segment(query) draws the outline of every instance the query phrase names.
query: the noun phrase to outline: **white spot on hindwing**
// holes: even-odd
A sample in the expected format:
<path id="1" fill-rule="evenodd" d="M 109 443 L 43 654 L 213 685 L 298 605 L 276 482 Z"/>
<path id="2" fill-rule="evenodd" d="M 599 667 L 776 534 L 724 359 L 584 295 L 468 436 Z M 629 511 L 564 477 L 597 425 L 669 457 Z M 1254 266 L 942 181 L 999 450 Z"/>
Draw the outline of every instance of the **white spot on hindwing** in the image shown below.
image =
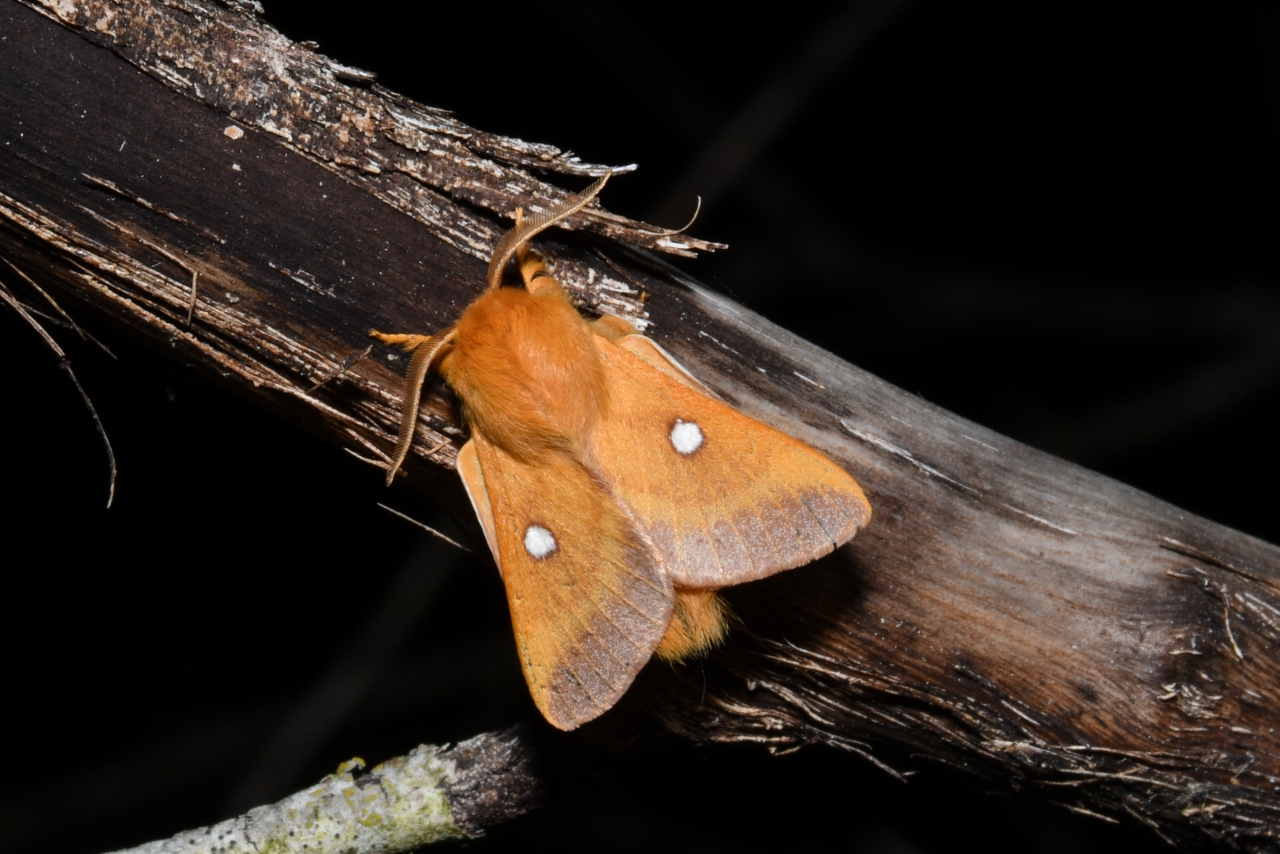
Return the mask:
<path id="1" fill-rule="evenodd" d="M 677 452 L 686 456 L 695 452 L 702 446 L 704 440 L 703 433 L 696 423 L 677 419 L 670 433 L 670 441 Z"/>
<path id="2" fill-rule="evenodd" d="M 557 550 L 557 543 L 553 534 L 548 529 L 532 523 L 525 532 L 524 545 L 528 554 L 535 559 L 542 560 Z"/>

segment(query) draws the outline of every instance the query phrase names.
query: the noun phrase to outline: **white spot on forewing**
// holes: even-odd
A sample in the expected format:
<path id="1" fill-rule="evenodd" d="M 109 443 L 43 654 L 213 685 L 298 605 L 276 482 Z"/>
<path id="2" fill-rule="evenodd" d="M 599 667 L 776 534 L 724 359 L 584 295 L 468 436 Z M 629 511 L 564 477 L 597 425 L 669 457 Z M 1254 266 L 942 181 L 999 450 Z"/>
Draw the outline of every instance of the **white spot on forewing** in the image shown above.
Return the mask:
<path id="1" fill-rule="evenodd" d="M 556 551 L 557 545 L 554 535 L 547 529 L 538 525 L 530 525 L 526 531 L 524 539 L 524 546 L 529 555 L 535 559 L 543 559 Z"/>
<path id="2" fill-rule="evenodd" d="M 671 431 L 670 440 L 676 451 L 683 455 L 691 454 L 700 448 L 704 440 L 702 432 L 696 423 L 677 420 Z"/>

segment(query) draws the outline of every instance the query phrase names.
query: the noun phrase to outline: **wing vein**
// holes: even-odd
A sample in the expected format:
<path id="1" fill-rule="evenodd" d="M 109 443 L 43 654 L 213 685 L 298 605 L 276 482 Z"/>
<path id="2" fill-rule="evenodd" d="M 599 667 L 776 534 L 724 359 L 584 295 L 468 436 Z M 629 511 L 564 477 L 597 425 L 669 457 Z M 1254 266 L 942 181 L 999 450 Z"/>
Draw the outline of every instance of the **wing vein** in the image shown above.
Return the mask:
<path id="1" fill-rule="evenodd" d="M 833 550 L 839 546 L 835 537 L 825 523 L 813 509 L 808 502 L 803 496 L 799 496 L 800 502 L 814 519 L 826 535 L 831 544 Z"/>
<path id="2" fill-rule="evenodd" d="M 610 689 L 615 689 L 614 681 L 606 677 L 596 666 L 591 657 L 585 654 L 585 648 L 581 641 L 575 641 L 574 648 L 581 654 L 581 658 L 601 682 Z M 577 613 L 570 609 L 569 613 L 574 622 L 581 628 L 580 638 L 595 638 L 595 634 Z M 596 705 L 603 705 L 598 697 L 588 688 L 584 682 L 580 682 L 581 687 Z M 620 665 L 626 664 L 617 658 L 607 644 L 599 643 L 598 646 L 606 651 L 609 656 Z M 590 600 L 598 606 L 598 601 L 593 597 L 588 596 Z"/>
<path id="3" fill-rule="evenodd" d="M 750 548 L 750 544 L 743 535 L 738 525 L 737 518 L 731 514 L 725 513 L 727 523 L 737 537 L 743 552 L 746 556 L 753 570 L 756 565 L 756 559 L 754 550 Z"/>
<path id="4" fill-rule="evenodd" d="M 662 627 L 661 622 L 638 608 L 633 602 L 601 580 L 598 584 L 619 600 L 625 603 L 637 614 L 644 618 L 649 623 Z M 600 610 L 605 620 L 613 626 L 624 639 L 639 651 L 644 651 L 642 647 L 631 638 L 618 624 L 614 622 L 609 612 L 602 608 Z M 592 601 L 598 605 L 600 601 L 592 597 Z"/>
<path id="5" fill-rule="evenodd" d="M 564 672 L 567 678 L 576 684 L 581 692 L 598 704 L 594 697 L 583 682 L 574 671 L 566 669 Z M 570 714 L 576 725 L 587 722 L 591 717 L 580 717 L 574 710 L 574 706 L 570 702 L 569 707 Z"/>
<path id="6" fill-rule="evenodd" d="M 706 512 L 706 503 L 698 503 L 697 506 L 699 513 L 703 520 L 703 527 L 706 533 L 708 545 L 722 576 L 726 574 L 729 568 L 726 565 L 717 544 L 715 534 Z M 716 504 L 719 508 L 720 504 L 718 500 Z"/>

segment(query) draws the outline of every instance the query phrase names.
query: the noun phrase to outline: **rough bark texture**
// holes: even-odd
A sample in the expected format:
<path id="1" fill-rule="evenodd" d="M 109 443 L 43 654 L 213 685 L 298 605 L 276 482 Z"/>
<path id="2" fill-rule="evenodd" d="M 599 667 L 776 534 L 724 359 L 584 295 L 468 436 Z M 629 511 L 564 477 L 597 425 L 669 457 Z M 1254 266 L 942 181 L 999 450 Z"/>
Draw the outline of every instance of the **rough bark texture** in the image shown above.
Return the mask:
<path id="1" fill-rule="evenodd" d="M 483 835 L 483 829 L 511 820 L 539 806 L 545 795 L 543 777 L 537 764 L 538 752 L 520 726 L 500 733 L 489 733 L 443 749 L 438 753 L 441 760 L 451 765 L 453 773 L 444 783 L 445 792 L 451 807 L 453 820 L 462 832 L 471 837 Z"/>
<path id="2" fill-rule="evenodd" d="M 543 787 L 533 768 L 533 756 L 515 730 L 482 734 L 456 745 L 440 748 L 423 744 L 407 755 L 391 759 L 358 776 L 352 773 L 364 766 L 360 760 L 343 763 L 332 775 L 276 803 L 255 808 L 247 814 L 211 826 L 194 829 L 115 854 L 213 854 L 241 849 L 292 854 L 391 854 L 445 841 L 480 837 L 487 827 L 516 818 L 539 805 Z"/>
<path id="3" fill-rule="evenodd" d="M 1043 793 L 1082 812 L 1133 817 L 1174 842 L 1215 839 L 1253 850 L 1280 850 L 1280 739 L 1275 708 L 1280 697 L 1280 550 L 954 417 L 834 358 L 671 272 L 648 248 L 685 252 L 707 246 L 594 210 L 572 223 L 612 242 L 551 237 L 543 243 L 560 277 L 587 309 L 631 317 L 717 391 L 747 412 L 821 448 L 860 478 L 875 509 L 871 526 L 831 558 L 728 595 L 743 625 L 700 669 L 650 668 L 622 704 L 669 730 L 702 741 L 756 741 L 782 749 L 820 741 L 895 764 L 901 756 L 925 757 Z M 391 447 L 405 361 L 381 349 L 364 356 L 367 330 L 432 331 L 449 323 L 481 287 L 488 252 L 511 210 L 560 197 L 528 169 L 587 175 L 600 172 L 552 149 L 486 135 L 371 85 L 367 74 L 338 66 L 278 35 L 247 9 L 179 0 L 4 0 L 0 8 L 0 109 L 7 139 L 0 151 L 0 253 L 48 287 L 67 308 L 110 316 L 169 353 L 331 440 L 379 458 Z M 407 467 L 410 482 L 461 506 L 450 468 L 462 432 L 448 397 L 436 391 Z M 199 286 L 192 325 L 185 324 L 193 274 Z M 452 442 L 427 460 L 424 452 L 443 436 Z"/>

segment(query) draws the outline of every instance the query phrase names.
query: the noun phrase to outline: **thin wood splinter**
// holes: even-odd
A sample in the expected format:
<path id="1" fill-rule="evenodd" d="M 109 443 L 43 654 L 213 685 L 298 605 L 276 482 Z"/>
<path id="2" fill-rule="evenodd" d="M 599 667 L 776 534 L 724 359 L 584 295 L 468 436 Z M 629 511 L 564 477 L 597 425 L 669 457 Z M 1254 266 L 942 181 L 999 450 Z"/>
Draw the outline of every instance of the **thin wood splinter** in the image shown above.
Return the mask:
<path id="1" fill-rule="evenodd" d="M 118 470 L 113 448 L 102 421 L 91 399 L 76 375 L 64 350 L 40 323 L 14 295 L 0 282 L 0 298 L 18 313 L 42 338 L 59 359 L 59 366 L 65 370 L 93 419 L 103 443 L 109 466 L 109 485 L 106 505 L 109 509 L 113 502 Z M 27 281 L 43 296 L 50 301 L 59 312 L 65 314 L 60 307 L 48 295 L 7 259 L 3 259 L 5 264 Z M 79 332 L 79 327 L 68 317 L 68 321 Z"/>

